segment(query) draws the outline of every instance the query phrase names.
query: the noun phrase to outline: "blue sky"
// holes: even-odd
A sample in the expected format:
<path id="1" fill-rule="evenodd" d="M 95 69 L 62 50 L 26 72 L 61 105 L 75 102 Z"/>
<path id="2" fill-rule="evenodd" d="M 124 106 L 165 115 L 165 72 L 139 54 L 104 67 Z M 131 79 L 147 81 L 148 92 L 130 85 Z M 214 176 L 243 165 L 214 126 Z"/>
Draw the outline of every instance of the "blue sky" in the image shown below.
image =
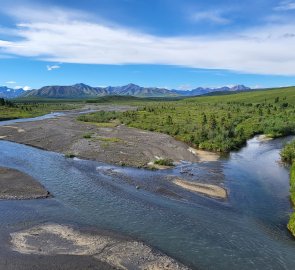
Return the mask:
<path id="1" fill-rule="evenodd" d="M 295 0 L 249 0 L 245 1 L 213 0 L 209 1 L 189 0 L 92 0 L 85 1 L 69 0 L 20 1 L 0 0 L 0 84 L 15 87 L 38 88 L 42 86 L 58 84 L 66 85 L 82 82 L 95 86 L 122 85 L 130 82 L 142 85 L 182 89 L 191 89 L 198 86 L 212 86 L 216 87 L 225 85 L 244 84 L 251 87 L 266 87 L 295 85 Z"/>

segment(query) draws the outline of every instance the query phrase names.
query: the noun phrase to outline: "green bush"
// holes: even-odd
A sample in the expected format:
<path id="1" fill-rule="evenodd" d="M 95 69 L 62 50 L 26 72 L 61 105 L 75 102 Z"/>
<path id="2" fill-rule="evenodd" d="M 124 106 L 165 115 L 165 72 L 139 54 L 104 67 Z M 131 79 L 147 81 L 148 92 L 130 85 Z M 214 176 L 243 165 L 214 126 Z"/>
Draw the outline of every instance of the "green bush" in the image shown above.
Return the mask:
<path id="1" fill-rule="evenodd" d="M 154 164 L 160 165 L 163 166 L 174 166 L 173 161 L 172 159 L 159 159 L 155 161 L 154 160 Z"/>
<path id="2" fill-rule="evenodd" d="M 89 122 L 106 123 L 110 122 L 112 120 L 116 119 L 121 114 L 117 112 L 111 112 L 99 111 L 101 112 L 89 113 L 91 114 L 80 115 L 78 118 L 79 121 Z"/>
<path id="3" fill-rule="evenodd" d="M 295 161 L 293 161 L 293 164 L 291 168 L 290 177 L 290 186 L 291 200 L 293 204 L 294 207 L 295 203 Z M 288 228 L 295 237 L 295 212 L 293 212 L 291 216 L 288 224 Z"/>
<path id="4" fill-rule="evenodd" d="M 287 144 L 283 149 L 281 152 L 281 157 L 283 161 L 288 163 L 291 164 L 294 160 L 295 162 L 295 140 L 291 141 L 293 142 Z"/>
<path id="5" fill-rule="evenodd" d="M 68 158 L 75 158 L 76 157 L 75 154 L 71 153 L 69 153 L 65 154 L 65 157 Z"/>
<path id="6" fill-rule="evenodd" d="M 84 134 L 83 137 L 83 138 L 88 139 L 89 139 L 93 136 L 92 135 L 91 133 L 86 133 L 88 134 Z"/>
<path id="7" fill-rule="evenodd" d="M 190 98 L 174 101 L 170 101 L 164 100 L 144 102 L 140 104 L 140 100 L 137 101 L 138 108 L 136 111 L 118 112 L 99 112 L 81 116 L 80 115 L 79 120 L 100 123 L 104 122 L 109 123 L 115 119 L 119 122 L 131 127 L 164 133 L 174 137 L 194 147 L 219 152 L 227 152 L 238 149 L 244 145 L 248 139 L 258 134 L 265 134 L 274 138 L 288 135 L 295 134 L 295 88 L 282 89 L 265 91 L 259 91 L 222 96 L 200 97 Z M 283 94 L 286 98 L 276 98 Z"/>

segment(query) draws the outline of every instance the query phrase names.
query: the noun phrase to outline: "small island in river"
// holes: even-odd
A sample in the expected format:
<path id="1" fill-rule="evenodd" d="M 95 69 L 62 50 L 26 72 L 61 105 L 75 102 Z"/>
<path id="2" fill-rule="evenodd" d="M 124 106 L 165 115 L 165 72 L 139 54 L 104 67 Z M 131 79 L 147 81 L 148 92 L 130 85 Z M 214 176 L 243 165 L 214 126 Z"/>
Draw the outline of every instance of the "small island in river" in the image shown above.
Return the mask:
<path id="1" fill-rule="evenodd" d="M 6 168 L 0 167 L 0 199 L 5 200 L 12 200 L 35 199 L 46 198 L 50 196 L 50 193 L 38 182 L 30 176 L 17 170 Z"/>

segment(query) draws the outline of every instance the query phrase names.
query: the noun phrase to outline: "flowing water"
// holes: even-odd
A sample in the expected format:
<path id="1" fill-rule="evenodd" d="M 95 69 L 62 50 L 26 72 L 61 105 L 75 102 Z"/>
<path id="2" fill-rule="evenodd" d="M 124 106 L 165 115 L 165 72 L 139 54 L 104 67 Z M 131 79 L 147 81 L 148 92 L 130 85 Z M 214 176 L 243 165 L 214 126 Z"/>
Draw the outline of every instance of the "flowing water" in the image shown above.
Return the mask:
<path id="1" fill-rule="evenodd" d="M 8 125 L 16 123 L 22 123 L 24 122 L 39 121 L 54 118 L 60 116 L 62 116 L 66 113 L 62 112 L 53 112 L 48 114 L 36 117 L 30 118 L 23 118 L 8 120 L 4 121 L 0 121 L 0 126 Z"/>
<path id="2" fill-rule="evenodd" d="M 295 259 L 295 241 L 286 229 L 286 225 L 291 209 L 289 198 L 289 178 L 288 169 L 279 163 L 279 152 L 285 142 L 291 138 L 278 139 L 271 141 L 261 142 L 254 138 L 244 148 L 217 162 L 198 164 L 183 163 L 174 169 L 156 172 L 137 169 L 118 167 L 96 162 L 76 159 L 66 159 L 63 155 L 45 151 L 12 142 L 0 141 L 0 166 L 13 168 L 29 174 L 37 179 L 55 196 L 51 199 L 26 201 L 0 201 L 0 231 L 12 231 L 46 222 L 54 222 L 87 226 L 110 230 L 139 239 L 175 258 L 194 269 L 294 269 Z M 199 177 L 204 181 L 222 184 L 229 190 L 229 199 L 225 201 L 218 201 L 186 192 L 182 199 L 167 197 L 152 191 L 152 187 L 165 182 L 167 175 L 182 175 L 188 171 L 194 182 Z M 134 180 L 150 185 L 150 189 L 137 189 L 129 182 Z M 117 173 L 108 174 L 110 170 Z"/>

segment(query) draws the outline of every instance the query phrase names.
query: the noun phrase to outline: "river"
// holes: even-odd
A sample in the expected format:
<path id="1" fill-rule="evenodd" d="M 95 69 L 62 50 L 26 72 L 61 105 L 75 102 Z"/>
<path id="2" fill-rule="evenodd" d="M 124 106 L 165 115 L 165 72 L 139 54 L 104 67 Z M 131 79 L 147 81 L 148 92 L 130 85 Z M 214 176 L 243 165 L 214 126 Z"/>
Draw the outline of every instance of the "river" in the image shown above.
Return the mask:
<path id="1" fill-rule="evenodd" d="M 291 208 L 289 197 L 289 170 L 280 163 L 279 152 L 285 142 L 291 137 L 262 142 L 256 138 L 249 140 L 245 147 L 216 162 L 196 164 L 184 163 L 170 170 L 156 172 L 147 170 L 119 167 L 96 162 L 76 159 L 67 159 L 62 155 L 3 140 L 0 141 L 0 166 L 13 168 L 29 174 L 37 179 L 55 196 L 51 199 L 26 201 L 0 201 L 0 226 L 2 234 L 30 226 L 50 222 L 83 226 L 92 226 L 98 229 L 109 230 L 139 239 L 175 258 L 194 269 L 294 269 L 295 257 L 295 242 L 286 228 Z M 187 192 L 185 199 L 174 199 L 143 189 L 138 189 L 124 181 L 117 179 L 122 176 L 155 185 L 160 181 L 166 181 L 166 175 L 181 175 L 185 171 L 189 171 L 193 181 L 197 181 L 199 176 L 204 181 L 222 184 L 229 190 L 229 200 L 219 201 Z M 105 170 L 117 171 L 119 176 L 106 174 Z"/>

